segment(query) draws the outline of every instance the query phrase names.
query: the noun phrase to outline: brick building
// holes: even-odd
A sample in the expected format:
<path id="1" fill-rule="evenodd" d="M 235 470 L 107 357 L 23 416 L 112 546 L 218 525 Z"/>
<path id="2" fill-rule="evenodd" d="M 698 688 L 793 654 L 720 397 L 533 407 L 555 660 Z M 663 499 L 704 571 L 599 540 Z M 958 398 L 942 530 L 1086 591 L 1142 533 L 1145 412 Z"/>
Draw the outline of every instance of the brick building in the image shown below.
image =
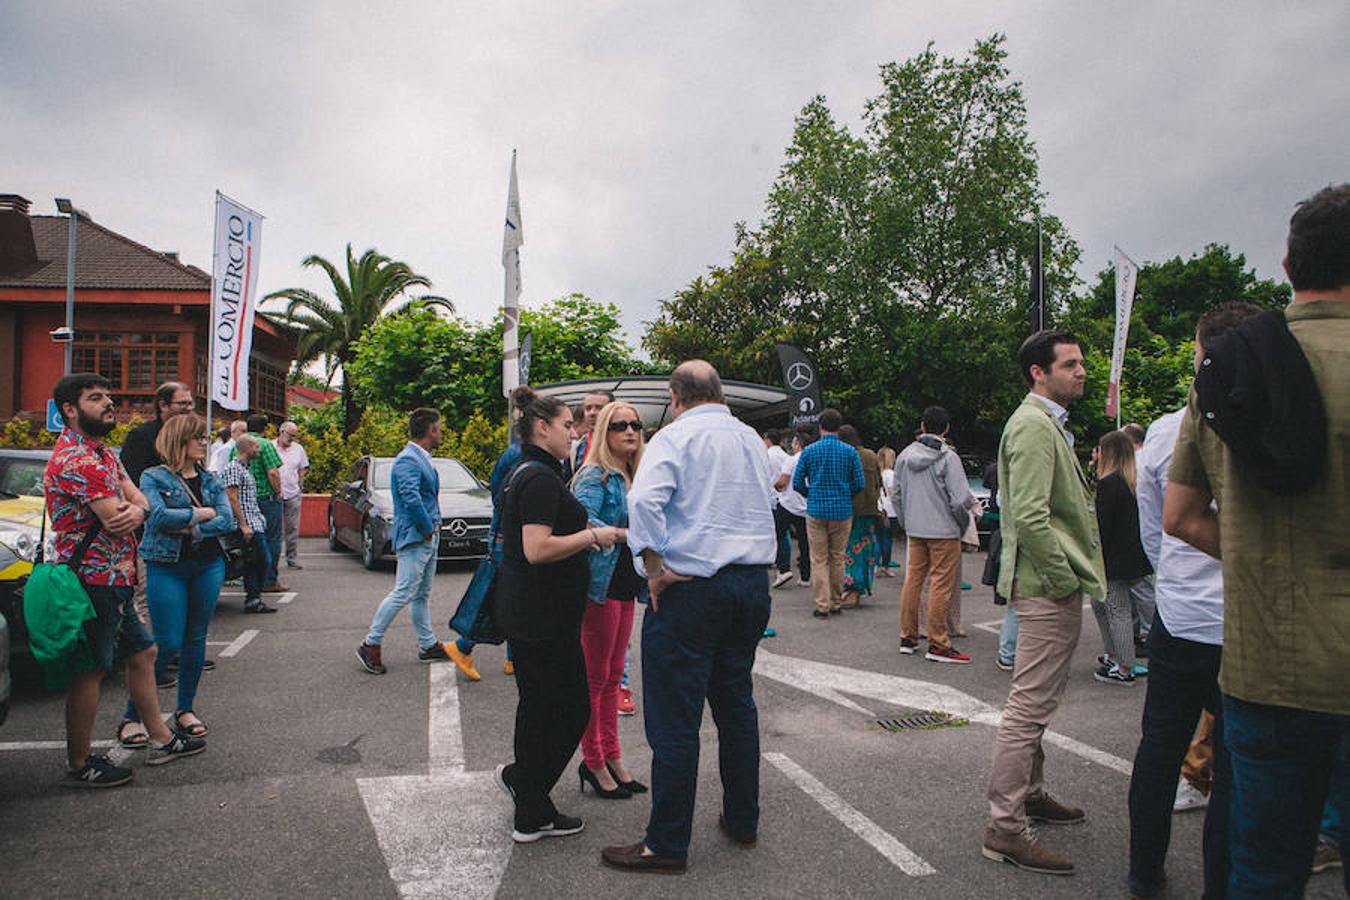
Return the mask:
<path id="1" fill-rule="evenodd" d="M 211 274 L 179 261 L 176 253 L 156 251 L 81 216 L 77 223 L 73 371 L 98 371 L 112 382 L 120 405 L 119 418 L 153 415 L 153 393 L 158 384 L 172 379 L 191 386 L 201 412 L 205 407 Z M 64 371 L 64 348 L 50 339 L 50 331 L 65 324 L 68 217 L 30 214 L 30 201 L 13 194 L 0 194 L 0 421 L 23 412 L 41 418 L 52 386 Z M 250 410 L 263 412 L 279 421 L 286 413 L 286 376 L 296 352 L 296 335 L 260 314 L 255 319 L 250 368 Z"/>

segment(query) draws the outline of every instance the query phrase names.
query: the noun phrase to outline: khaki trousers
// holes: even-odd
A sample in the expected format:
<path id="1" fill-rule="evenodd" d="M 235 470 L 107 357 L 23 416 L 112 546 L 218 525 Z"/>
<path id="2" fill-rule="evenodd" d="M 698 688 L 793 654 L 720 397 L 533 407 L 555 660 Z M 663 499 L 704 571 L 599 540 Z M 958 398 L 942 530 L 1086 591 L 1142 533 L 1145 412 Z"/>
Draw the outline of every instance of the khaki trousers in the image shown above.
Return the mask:
<path id="1" fill-rule="evenodd" d="M 1015 590 L 1010 602 L 1020 625 L 1010 694 L 1004 709 L 996 741 L 989 792 L 991 827 L 1006 834 L 1020 833 L 1026 828 L 1025 804 L 1027 797 L 1043 791 L 1043 759 L 1042 736 L 1062 697 L 1081 629 L 1082 597 L 1080 590 L 1060 599 L 1019 596 Z"/>
<path id="2" fill-rule="evenodd" d="M 820 520 L 808 516 L 806 520 L 814 597 L 817 610 L 827 612 L 839 608 L 842 602 L 843 590 L 844 558 L 853 518 L 838 520 Z"/>
<path id="3" fill-rule="evenodd" d="M 948 612 L 953 586 L 957 579 L 960 559 L 960 542 L 958 538 L 940 539 L 909 537 L 907 543 L 906 572 L 901 594 L 901 637 L 916 640 L 918 636 L 918 610 L 924 582 L 931 576 L 932 581 L 929 593 L 927 632 L 930 645 L 948 649 L 951 645 L 948 629 Z"/>

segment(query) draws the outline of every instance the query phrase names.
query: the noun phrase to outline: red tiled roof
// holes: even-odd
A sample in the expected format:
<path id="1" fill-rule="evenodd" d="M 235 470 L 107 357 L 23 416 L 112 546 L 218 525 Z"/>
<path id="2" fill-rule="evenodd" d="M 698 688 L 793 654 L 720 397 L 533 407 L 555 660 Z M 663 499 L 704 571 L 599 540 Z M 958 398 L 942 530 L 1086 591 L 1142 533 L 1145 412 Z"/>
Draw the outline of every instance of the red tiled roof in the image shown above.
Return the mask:
<path id="1" fill-rule="evenodd" d="M 82 289 L 100 289 L 210 291 L 211 275 L 193 266 L 186 265 L 82 217 L 78 223 L 77 240 L 76 287 Z M 0 287 L 65 288 L 67 275 L 67 243 L 69 223 L 65 216 L 29 216 L 37 255 L 37 262 L 20 271 L 0 274 Z"/>

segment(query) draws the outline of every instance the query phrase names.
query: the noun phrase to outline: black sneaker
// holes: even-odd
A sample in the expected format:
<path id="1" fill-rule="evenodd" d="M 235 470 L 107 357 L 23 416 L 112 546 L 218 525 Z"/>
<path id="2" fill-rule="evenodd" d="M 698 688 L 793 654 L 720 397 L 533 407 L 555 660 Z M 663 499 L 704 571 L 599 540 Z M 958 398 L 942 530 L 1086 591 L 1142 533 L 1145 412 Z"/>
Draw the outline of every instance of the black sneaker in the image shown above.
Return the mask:
<path id="1" fill-rule="evenodd" d="M 203 660 L 203 671 L 211 671 L 216 668 L 216 664 L 214 660 L 208 659 Z M 178 669 L 178 663 L 176 660 L 168 664 L 166 668 L 168 672 L 177 673 Z"/>
<path id="2" fill-rule="evenodd" d="M 918 641 L 914 639 L 901 637 L 899 652 L 903 654 L 912 654 L 916 652 L 918 647 Z"/>
<path id="3" fill-rule="evenodd" d="M 1094 679 L 1103 683 L 1124 686 L 1132 686 L 1136 683 L 1133 673 L 1125 670 L 1116 663 L 1112 662 L 1099 666 L 1093 673 Z"/>
<path id="4" fill-rule="evenodd" d="M 131 769 L 118 766 L 112 763 L 106 755 L 90 753 L 81 769 L 67 769 L 67 779 L 64 783 L 69 787 L 82 788 L 103 788 L 119 786 L 131 782 L 134 776 Z"/>
<path id="5" fill-rule="evenodd" d="M 178 679 L 176 671 L 167 671 L 162 675 L 156 675 L 156 686 L 161 689 L 173 688 L 177 685 Z"/>
<path id="6" fill-rule="evenodd" d="M 146 765 L 160 765 L 205 751 L 206 743 L 204 739 L 191 737 L 180 734 L 174 734 L 170 741 L 162 746 L 150 745 L 146 761 Z"/>
<path id="7" fill-rule="evenodd" d="M 271 607 L 260 601 L 252 605 L 245 605 L 244 612 L 250 614 L 266 614 L 275 613 L 278 611 L 275 607 Z"/>
<path id="8" fill-rule="evenodd" d="M 450 661 L 451 659 L 442 642 L 438 642 L 429 648 L 419 650 L 418 657 L 419 661 L 428 663 L 437 662 Z"/>
<path id="9" fill-rule="evenodd" d="M 514 802 L 516 797 L 515 791 L 508 781 L 506 773 L 509 765 L 503 764 L 497 766 L 494 775 L 497 786 Z"/>
<path id="10" fill-rule="evenodd" d="M 367 672 L 377 675 L 385 674 L 388 670 L 382 663 L 381 647 L 377 645 L 370 645 L 363 642 L 355 651 L 356 656 Z"/>
<path id="11" fill-rule="evenodd" d="M 552 821 L 536 828 L 523 830 L 519 828 L 514 828 L 512 834 L 513 840 L 517 843 L 531 843 L 547 837 L 569 836 L 579 833 L 584 829 L 584 824 L 581 819 L 557 813 Z"/>

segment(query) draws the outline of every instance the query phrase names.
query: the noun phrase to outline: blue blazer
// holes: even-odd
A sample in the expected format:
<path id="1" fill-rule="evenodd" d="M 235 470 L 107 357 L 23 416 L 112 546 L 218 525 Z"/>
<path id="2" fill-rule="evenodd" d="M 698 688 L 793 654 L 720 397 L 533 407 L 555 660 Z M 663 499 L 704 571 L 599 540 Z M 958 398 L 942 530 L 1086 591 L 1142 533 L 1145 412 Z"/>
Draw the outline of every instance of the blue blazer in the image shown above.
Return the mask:
<path id="1" fill-rule="evenodd" d="M 176 532 L 188 526 L 192 517 L 192 508 L 198 505 L 180 479 L 165 465 L 146 469 L 141 476 L 140 488 L 150 507 L 138 553 L 143 560 L 164 563 L 179 563 L 183 535 Z M 218 477 L 199 467 L 203 504 L 216 510 L 216 517 L 193 528 L 193 543 L 235 531 L 237 527 L 225 488 Z"/>
<path id="2" fill-rule="evenodd" d="M 587 512 L 590 525 L 624 527 L 628 526 L 627 483 L 620 473 L 609 472 L 608 477 L 602 478 L 602 469 L 597 465 L 586 465 L 576 474 L 571 490 Z M 587 593 L 590 601 L 603 605 L 609 585 L 621 555 L 621 545 L 617 544 L 608 550 L 592 551 L 590 557 L 590 582 Z M 648 590 L 646 581 L 642 579 L 637 599 L 644 603 L 648 601 Z"/>
<path id="3" fill-rule="evenodd" d="M 439 505 L 439 475 L 421 448 L 408 444 L 396 457 L 391 473 L 391 489 L 393 504 L 393 545 L 395 552 L 412 545 L 425 542 L 427 533 L 437 533 L 441 520 Z"/>

